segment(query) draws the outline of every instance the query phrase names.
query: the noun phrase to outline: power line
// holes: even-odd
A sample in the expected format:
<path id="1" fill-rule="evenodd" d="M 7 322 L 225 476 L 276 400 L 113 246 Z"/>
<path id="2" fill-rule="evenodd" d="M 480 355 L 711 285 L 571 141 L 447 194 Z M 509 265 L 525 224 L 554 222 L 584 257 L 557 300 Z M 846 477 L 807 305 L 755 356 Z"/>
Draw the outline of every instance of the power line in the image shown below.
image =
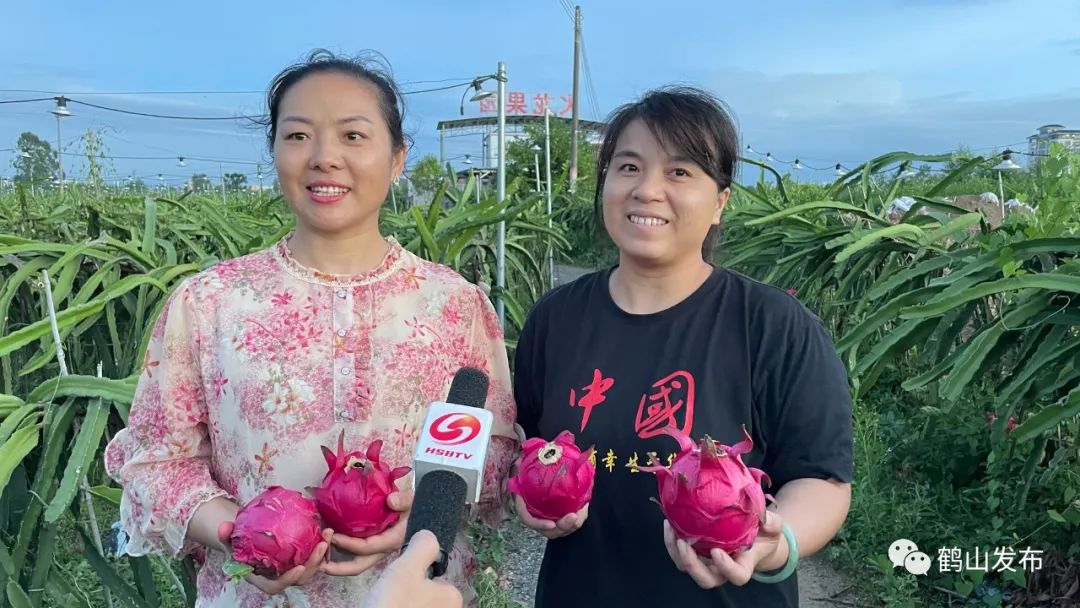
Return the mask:
<path id="1" fill-rule="evenodd" d="M 0 100 L 0 104 L 23 103 L 43 101 L 51 101 L 55 98 L 49 97 L 47 98 L 19 99 L 11 100 Z"/>
<path id="2" fill-rule="evenodd" d="M 72 103 L 124 114 L 165 119 L 188 120 L 202 120 L 213 121 L 246 119 L 257 119 L 264 118 L 266 115 L 240 115 L 229 117 L 200 117 L 186 116 L 168 115 L 140 112 L 115 108 L 69 98 L 68 100 Z"/>
<path id="3" fill-rule="evenodd" d="M 86 91 L 73 93 L 80 96 L 101 95 L 230 95 L 266 94 L 266 90 L 141 90 L 134 91 Z M 449 82 L 471 81 L 471 78 L 459 77 L 453 78 L 426 80 L 404 81 L 397 84 L 403 86 L 425 84 L 439 84 Z M 26 89 L 0 89 L 0 93 L 38 93 L 52 95 L 66 95 L 67 93 L 56 90 Z"/>
<path id="4" fill-rule="evenodd" d="M 265 114 L 251 115 L 219 116 L 192 116 L 170 115 L 136 111 L 112 107 L 71 98 L 66 98 L 69 102 L 102 110 L 129 115 L 163 119 L 202 121 L 231 121 L 243 119 L 260 120 L 267 118 Z M 402 92 L 402 95 L 408 95 L 449 90 L 469 86 L 473 84 L 471 80 L 450 85 Z M 55 98 L 38 98 L 34 99 L 2 100 L 0 104 L 9 103 L 25 103 L 41 101 L 51 101 Z"/>

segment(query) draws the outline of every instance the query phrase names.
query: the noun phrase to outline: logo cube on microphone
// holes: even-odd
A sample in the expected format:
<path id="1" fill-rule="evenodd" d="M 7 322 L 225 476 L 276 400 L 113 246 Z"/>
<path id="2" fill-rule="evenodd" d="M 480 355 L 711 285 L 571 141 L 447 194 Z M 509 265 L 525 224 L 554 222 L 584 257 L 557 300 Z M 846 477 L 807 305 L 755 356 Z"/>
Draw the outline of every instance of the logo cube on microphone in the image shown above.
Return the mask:
<path id="1" fill-rule="evenodd" d="M 438 417 L 431 425 L 428 431 L 435 442 L 447 445 L 457 445 L 466 443 L 477 437 L 481 433 L 482 424 L 480 420 L 473 415 L 456 412 L 452 412 Z"/>
<path id="2" fill-rule="evenodd" d="M 414 486 L 427 473 L 434 470 L 448 470 L 462 477 L 467 483 L 467 500 L 472 503 L 479 500 L 488 447 L 493 423 L 493 414 L 485 409 L 442 402 L 432 402 L 430 406 L 417 444 L 414 459 Z"/>

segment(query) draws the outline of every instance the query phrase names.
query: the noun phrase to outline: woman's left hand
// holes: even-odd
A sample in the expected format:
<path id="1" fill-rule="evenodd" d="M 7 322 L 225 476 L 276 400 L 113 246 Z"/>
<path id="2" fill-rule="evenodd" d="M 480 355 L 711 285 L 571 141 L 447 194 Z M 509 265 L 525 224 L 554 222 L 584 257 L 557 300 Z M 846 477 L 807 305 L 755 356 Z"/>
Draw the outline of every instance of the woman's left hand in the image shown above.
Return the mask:
<path id="1" fill-rule="evenodd" d="M 408 490 L 391 493 L 387 498 L 387 503 L 390 508 L 401 513 L 399 520 L 395 525 L 380 534 L 361 539 L 343 535 L 335 532 L 330 541 L 332 546 L 352 554 L 352 558 L 346 561 L 327 561 L 319 568 L 322 572 L 335 576 L 352 576 L 360 574 L 367 570 L 403 545 L 407 526 L 408 516 L 413 500 L 413 492 Z"/>
<path id="2" fill-rule="evenodd" d="M 739 586 L 745 585 L 756 571 L 768 571 L 781 568 L 786 563 L 789 549 L 788 544 L 782 533 L 783 518 L 772 510 L 766 512 L 766 518 L 752 546 L 734 558 L 718 548 L 710 551 L 710 559 L 700 557 L 686 541 L 677 538 L 669 522 L 664 521 L 664 540 L 669 555 L 679 570 L 688 573 L 701 588 L 710 589 L 729 583 Z"/>

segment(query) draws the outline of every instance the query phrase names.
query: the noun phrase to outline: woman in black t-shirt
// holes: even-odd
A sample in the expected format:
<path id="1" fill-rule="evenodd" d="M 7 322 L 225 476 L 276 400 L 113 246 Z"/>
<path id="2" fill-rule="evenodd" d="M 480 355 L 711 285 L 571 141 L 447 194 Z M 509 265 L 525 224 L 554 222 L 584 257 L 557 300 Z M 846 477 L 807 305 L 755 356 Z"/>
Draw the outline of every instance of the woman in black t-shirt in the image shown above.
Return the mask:
<path id="1" fill-rule="evenodd" d="M 596 207 L 619 252 L 619 263 L 546 293 L 529 314 L 516 351 L 515 390 L 521 426 L 526 436 L 552 439 L 565 429 L 574 433 L 580 448 L 596 447 L 596 482 L 590 504 L 557 522 L 536 520 L 515 496 L 517 514 L 524 524 L 549 538 L 537 591 L 537 608 L 577 606 L 791 607 L 799 605 L 795 569 L 800 558 L 817 552 L 835 536 L 849 511 L 852 467 L 851 404 L 846 372 L 820 319 L 789 294 L 712 263 L 721 216 L 729 197 L 739 149 L 736 126 L 719 101 L 699 89 L 671 87 L 651 92 L 614 112 L 598 154 Z M 654 452 L 669 464 L 679 445 L 663 431 L 669 426 L 700 440 L 705 434 L 728 446 L 741 441 L 743 425 L 753 440 L 753 450 L 742 456 L 746 465 L 762 469 L 773 481 L 766 491 L 776 497 L 752 546 L 733 557 L 716 548 L 704 559 L 675 534 L 651 498 L 658 496 L 656 476 L 638 470 Z"/>

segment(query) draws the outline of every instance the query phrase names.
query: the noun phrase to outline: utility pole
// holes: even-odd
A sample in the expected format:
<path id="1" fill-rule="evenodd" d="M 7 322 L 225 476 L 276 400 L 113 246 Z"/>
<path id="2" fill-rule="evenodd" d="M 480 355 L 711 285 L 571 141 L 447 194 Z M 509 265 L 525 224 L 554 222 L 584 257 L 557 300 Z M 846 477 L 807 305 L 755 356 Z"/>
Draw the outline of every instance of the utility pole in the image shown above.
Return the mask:
<path id="1" fill-rule="evenodd" d="M 572 123 L 569 180 L 569 192 L 573 194 L 576 190 L 576 185 L 578 170 L 579 109 L 579 79 L 581 47 L 581 33 L 582 19 L 581 8 L 578 4 L 575 8 L 575 24 L 574 47 L 572 102 Z"/>

